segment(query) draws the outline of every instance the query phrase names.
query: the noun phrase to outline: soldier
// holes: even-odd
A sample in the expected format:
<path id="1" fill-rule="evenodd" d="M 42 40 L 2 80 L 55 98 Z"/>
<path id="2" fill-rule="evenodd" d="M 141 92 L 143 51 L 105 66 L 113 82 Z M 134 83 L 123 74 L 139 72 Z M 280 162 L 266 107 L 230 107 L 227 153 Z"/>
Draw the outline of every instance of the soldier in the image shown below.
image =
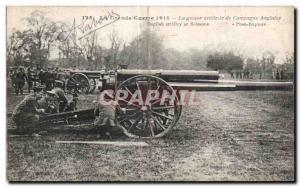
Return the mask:
<path id="1" fill-rule="evenodd" d="M 18 95 L 20 91 L 21 94 L 23 94 L 23 88 L 25 84 L 25 82 L 27 78 L 23 68 L 21 67 L 19 67 L 18 71 L 15 76 L 15 87 L 16 95 Z"/>
<path id="2" fill-rule="evenodd" d="M 45 84 L 44 76 L 44 72 L 45 73 L 43 69 L 41 69 L 38 75 L 38 77 L 42 86 L 43 85 Z"/>
<path id="3" fill-rule="evenodd" d="M 47 93 L 51 95 L 51 96 L 55 98 L 58 104 L 58 112 L 62 112 L 65 111 L 68 106 L 68 101 L 63 90 L 60 88 L 55 88 L 50 91 L 47 91 Z"/>
<path id="4" fill-rule="evenodd" d="M 47 91 L 49 91 L 53 88 L 55 80 L 53 72 L 49 71 L 51 70 L 49 68 L 48 71 L 45 72 L 43 77 L 45 82 L 46 90 Z"/>
<path id="5" fill-rule="evenodd" d="M 285 78 L 284 69 L 281 69 L 280 72 L 280 80 L 284 80 Z"/>
<path id="6" fill-rule="evenodd" d="M 32 88 L 34 79 L 33 74 L 34 73 L 31 69 L 31 67 L 28 67 L 27 72 L 27 76 L 28 90 L 29 94 L 30 93 Z"/>
<path id="7" fill-rule="evenodd" d="M 279 70 L 277 68 L 276 73 L 276 80 L 279 80 L 280 78 Z"/>
<path id="8" fill-rule="evenodd" d="M 58 74 L 59 76 L 59 69 L 60 68 L 56 67 L 53 72 L 53 75 L 55 80 L 59 79 Z"/>
<path id="9" fill-rule="evenodd" d="M 96 106 L 97 104 L 97 106 L 95 110 L 95 116 L 94 125 L 101 126 L 109 125 L 111 126 L 115 126 L 114 120 L 115 118 L 115 111 L 116 109 L 114 105 L 113 104 L 109 105 L 103 105 L 99 97 L 101 93 L 101 87 L 100 85 L 96 91 L 96 95 L 98 95 Z M 111 98 L 107 97 L 105 98 L 102 98 L 107 102 L 111 100 Z"/>
<path id="10" fill-rule="evenodd" d="M 73 97 L 69 102 L 67 99 L 64 92 L 61 88 L 55 88 L 50 91 L 46 91 L 46 95 L 43 96 L 38 102 L 39 108 L 44 108 L 46 113 L 56 113 L 60 112 L 76 110 L 76 105 L 78 100 L 78 96 L 77 93 L 73 93 Z"/>
<path id="11" fill-rule="evenodd" d="M 58 108 L 57 105 L 58 107 L 57 99 L 51 96 L 51 95 L 45 94 L 47 95 L 42 96 L 42 98 L 38 100 L 38 108 L 43 108 L 45 109 L 45 113 L 56 113 L 58 112 Z"/>
<path id="12" fill-rule="evenodd" d="M 38 130 L 40 114 L 43 114 L 45 111 L 45 109 L 38 109 L 37 100 L 38 100 L 42 97 L 41 96 L 36 94 L 31 94 L 27 96 L 26 96 L 15 108 L 12 115 L 12 118 L 17 127 L 18 131 L 22 133 L 33 133 L 37 131 Z"/>
<path id="13" fill-rule="evenodd" d="M 235 79 L 234 78 L 234 72 L 232 71 L 230 71 L 230 74 L 231 78 Z"/>
<path id="14" fill-rule="evenodd" d="M 9 74 L 10 80 L 11 78 L 11 83 L 12 87 L 15 87 L 15 79 L 16 71 L 12 69 L 10 69 Z"/>

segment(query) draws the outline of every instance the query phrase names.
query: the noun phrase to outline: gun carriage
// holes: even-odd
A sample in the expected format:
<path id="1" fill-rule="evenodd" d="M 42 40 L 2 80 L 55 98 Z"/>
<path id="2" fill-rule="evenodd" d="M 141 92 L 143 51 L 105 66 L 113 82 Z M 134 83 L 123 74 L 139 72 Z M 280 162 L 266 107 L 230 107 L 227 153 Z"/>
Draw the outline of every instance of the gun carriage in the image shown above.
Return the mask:
<path id="1" fill-rule="evenodd" d="M 220 79 L 220 74 L 216 71 L 173 70 L 143 70 L 121 69 L 114 72 L 96 71 L 70 71 L 71 78 L 77 82 L 82 93 L 90 93 L 94 92 L 98 84 L 101 93 L 109 90 L 113 93 L 107 96 L 103 99 L 113 101 L 115 116 L 115 124 L 120 127 L 127 136 L 137 138 L 159 138 L 169 133 L 179 120 L 182 109 L 182 103 L 180 91 L 184 90 L 189 91 L 219 91 L 264 90 L 293 90 L 293 82 L 263 82 L 241 81 L 228 81 Z M 83 111 L 75 111 L 46 116 L 43 119 L 43 123 L 47 122 L 62 121 L 69 123 L 68 119 L 76 120 L 89 121 L 98 116 L 99 110 L 95 109 L 91 109 Z M 169 96 L 174 97 L 163 97 L 164 91 Z M 138 96 L 141 100 L 131 100 Z"/>

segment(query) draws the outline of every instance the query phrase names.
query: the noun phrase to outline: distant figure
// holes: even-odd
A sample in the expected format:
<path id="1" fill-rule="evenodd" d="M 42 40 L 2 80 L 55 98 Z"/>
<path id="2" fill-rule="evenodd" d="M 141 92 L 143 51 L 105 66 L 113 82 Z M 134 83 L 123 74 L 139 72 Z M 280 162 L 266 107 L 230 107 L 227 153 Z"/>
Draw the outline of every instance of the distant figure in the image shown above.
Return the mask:
<path id="1" fill-rule="evenodd" d="M 234 78 L 234 74 L 231 70 L 230 72 L 231 78 Z"/>
<path id="2" fill-rule="evenodd" d="M 31 67 L 28 67 L 27 72 L 27 76 L 28 90 L 29 94 L 30 93 L 32 88 L 34 79 L 33 74 L 33 70 L 32 72 Z"/>
<path id="3" fill-rule="evenodd" d="M 9 72 L 9 76 L 11 80 L 11 86 L 14 87 L 15 87 L 15 80 L 16 70 L 15 72 L 12 68 Z"/>
<path id="4" fill-rule="evenodd" d="M 41 85 L 45 85 L 45 81 L 44 76 L 45 73 L 43 69 L 41 69 L 38 75 L 38 77 L 40 81 Z"/>
<path id="5" fill-rule="evenodd" d="M 54 86 L 55 78 L 53 72 L 52 72 L 49 70 L 45 72 L 43 78 L 44 78 L 46 89 L 45 87 L 46 91 L 50 91 Z"/>
<path id="6" fill-rule="evenodd" d="M 19 66 L 18 71 L 15 76 L 15 89 L 16 95 L 20 94 L 18 93 L 23 94 L 23 88 L 25 84 L 25 82 L 27 78 L 23 68 L 21 66 L 20 68 Z"/>
<path id="7" fill-rule="evenodd" d="M 245 71 L 244 72 L 244 79 L 249 79 L 250 72 L 247 70 Z"/>
<path id="8" fill-rule="evenodd" d="M 242 75 L 240 71 L 236 71 L 236 77 L 235 75 L 236 79 L 241 79 L 242 77 Z"/>
<path id="9" fill-rule="evenodd" d="M 56 67 L 53 72 L 54 78 L 55 80 L 59 79 L 58 75 L 59 71 L 59 69 L 60 68 Z"/>
<path id="10" fill-rule="evenodd" d="M 276 72 L 276 80 L 280 80 L 280 75 L 278 69 Z"/>
<path id="11" fill-rule="evenodd" d="M 281 70 L 280 73 L 280 80 L 284 80 L 285 79 L 284 74 L 284 70 Z"/>

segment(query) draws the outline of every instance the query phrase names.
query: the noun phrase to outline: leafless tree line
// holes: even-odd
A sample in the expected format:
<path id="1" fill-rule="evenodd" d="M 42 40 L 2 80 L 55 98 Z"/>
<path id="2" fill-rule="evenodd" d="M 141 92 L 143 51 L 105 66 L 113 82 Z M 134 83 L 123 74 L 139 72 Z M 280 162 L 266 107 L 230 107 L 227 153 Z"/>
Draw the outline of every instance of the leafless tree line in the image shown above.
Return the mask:
<path id="1" fill-rule="evenodd" d="M 30 66 L 34 65 L 38 68 L 42 68 L 52 63 L 49 59 L 51 52 L 56 51 L 58 55 L 57 63 L 62 67 L 68 67 L 77 66 L 77 68 L 94 70 L 98 69 L 116 69 L 119 64 L 127 65 L 131 68 L 137 68 L 188 69 L 197 69 L 201 70 L 212 69 L 228 71 L 248 69 L 250 71 L 257 73 L 267 73 L 273 70 L 276 65 L 274 65 L 275 55 L 267 51 L 260 59 L 249 58 L 245 58 L 238 54 L 236 54 L 232 51 L 224 52 L 211 51 L 206 49 L 191 49 L 182 52 L 172 48 L 166 48 L 163 44 L 163 37 L 147 28 L 129 42 L 124 41 L 120 36 L 118 32 L 113 26 L 107 37 L 110 43 L 110 47 L 105 47 L 96 32 L 93 33 L 79 40 L 76 37 L 75 33 L 69 32 L 72 24 L 63 22 L 55 22 L 46 17 L 45 13 L 40 11 L 33 11 L 30 16 L 23 18 L 27 28 L 23 31 L 15 30 L 8 35 L 7 44 L 7 64 L 10 66 Z M 287 54 L 286 56 L 284 68 L 293 71 L 294 59 L 294 54 Z"/>

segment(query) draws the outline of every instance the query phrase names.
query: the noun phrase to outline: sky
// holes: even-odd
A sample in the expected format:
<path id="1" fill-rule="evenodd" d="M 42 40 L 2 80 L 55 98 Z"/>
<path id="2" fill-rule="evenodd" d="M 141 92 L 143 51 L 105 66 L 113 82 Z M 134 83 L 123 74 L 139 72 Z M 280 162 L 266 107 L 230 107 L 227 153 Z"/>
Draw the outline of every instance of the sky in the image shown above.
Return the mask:
<path id="1" fill-rule="evenodd" d="M 149 21 L 142 19 L 149 17 L 155 18 L 149 22 L 156 26 L 150 26 L 150 28 L 158 33 L 163 37 L 165 47 L 170 48 L 174 48 L 180 51 L 184 51 L 193 48 L 211 50 L 231 50 L 245 57 L 261 58 L 267 50 L 276 55 L 275 63 L 282 63 L 286 53 L 293 53 L 294 49 L 294 11 L 293 7 L 98 7 L 94 6 L 92 7 L 7 7 L 7 30 L 8 36 L 14 29 L 19 30 L 27 29 L 24 23 L 24 18 L 29 16 L 33 11 L 38 10 L 45 12 L 47 17 L 56 22 L 61 21 L 67 22 L 71 24 L 75 20 L 76 24 L 80 22 L 84 16 L 92 17 L 97 19 L 101 16 L 107 15 L 112 12 L 120 16 L 120 19 L 112 23 L 104 21 L 96 27 L 104 27 L 97 30 L 98 38 L 98 42 L 105 46 L 109 46 L 108 34 L 115 29 L 124 42 L 128 43 L 143 30 Z M 209 24 L 205 26 L 192 26 L 191 22 L 201 24 Z M 271 18 L 270 16 L 278 20 L 261 20 L 261 17 Z M 249 23 L 253 24 L 260 24 L 265 26 L 244 26 Z M 187 16 L 197 20 L 186 21 Z M 255 17 L 257 20 L 250 20 L 249 17 Z M 131 16 L 132 20 L 126 20 Z M 182 26 L 186 23 L 189 26 Z M 164 26 L 157 26 L 159 24 Z M 159 20 L 154 19 L 159 18 Z"/>

